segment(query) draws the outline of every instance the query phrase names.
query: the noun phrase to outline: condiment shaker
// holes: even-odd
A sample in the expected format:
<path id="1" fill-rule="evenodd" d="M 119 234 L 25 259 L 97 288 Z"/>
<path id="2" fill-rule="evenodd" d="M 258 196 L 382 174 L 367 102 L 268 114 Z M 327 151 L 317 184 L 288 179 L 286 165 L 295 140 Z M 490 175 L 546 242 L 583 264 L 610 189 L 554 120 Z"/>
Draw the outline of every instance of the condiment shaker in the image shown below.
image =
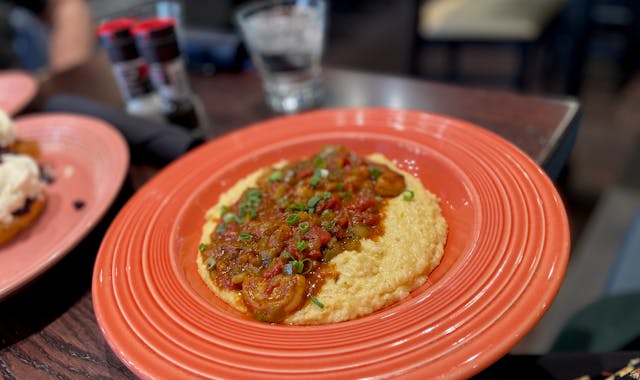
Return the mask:
<path id="1" fill-rule="evenodd" d="M 121 94 L 125 100 L 127 113 L 156 121 L 166 122 L 161 106 L 160 98 L 154 90 L 149 79 L 148 69 L 144 59 L 140 56 L 131 30 L 137 21 L 127 18 L 121 18 L 108 21 L 100 25 L 97 30 L 98 36 L 112 63 L 112 69 Z"/>

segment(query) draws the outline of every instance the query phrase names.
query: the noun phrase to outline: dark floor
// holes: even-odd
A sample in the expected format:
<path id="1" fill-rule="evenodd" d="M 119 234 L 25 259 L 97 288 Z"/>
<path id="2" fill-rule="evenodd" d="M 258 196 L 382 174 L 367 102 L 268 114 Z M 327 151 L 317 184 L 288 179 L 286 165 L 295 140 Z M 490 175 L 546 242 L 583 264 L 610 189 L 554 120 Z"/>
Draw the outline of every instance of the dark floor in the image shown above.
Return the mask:
<path id="1" fill-rule="evenodd" d="M 640 214 L 640 185 L 640 171 L 634 164 L 640 163 L 640 75 L 636 75 L 622 87 L 618 87 L 619 77 L 615 41 L 608 45 L 609 35 L 596 36 L 587 58 L 581 89 L 577 96 L 581 105 L 582 115 L 579 133 L 564 176 L 557 183 L 568 212 L 572 234 L 572 256 L 565 283 L 548 316 L 514 349 L 519 353 L 540 353 L 549 350 L 560 328 L 578 308 L 600 297 L 606 279 L 601 265 L 612 266 L 624 240 L 629 221 L 622 216 Z M 330 30 L 325 62 L 330 65 L 384 73 L 407 75 L 412 32 L 411 18 L 413 0 L 371 0 L 370 1 L 338 2 L 332 13 Z M 515 72 L 517 62 L 512 52 L 506 49 L 492 50 L 487 47 L 462 51 L 462 70 L 475 74 L 479 71 L 483 74 Z M 526 91 L 533 94 L 554 96 L 563 95 L 565 71 L 560 59 L 552 61 L 551 74 L 533 76 Z M 488 75 L 492 80 L 484 82 L 465 80 L 461 84 L 503 89 L 513 89 L 511 82 L 498 75 Z M 435 72 L 444 62 L 442 51 L 431 50 L 421 60 L 424 67 Z M 583 278 L 595 271 L 600 273 L 600 280 Z M 588 281 L 592 287 L 591 292 L 584 291 L 583 281 Z M 571 292 L 582 292 L 581 299 Z M 606 218 L 615 218 L 616 222 L 610 222 Z M 599 255 L 596 260 L 589 255 Z"/>

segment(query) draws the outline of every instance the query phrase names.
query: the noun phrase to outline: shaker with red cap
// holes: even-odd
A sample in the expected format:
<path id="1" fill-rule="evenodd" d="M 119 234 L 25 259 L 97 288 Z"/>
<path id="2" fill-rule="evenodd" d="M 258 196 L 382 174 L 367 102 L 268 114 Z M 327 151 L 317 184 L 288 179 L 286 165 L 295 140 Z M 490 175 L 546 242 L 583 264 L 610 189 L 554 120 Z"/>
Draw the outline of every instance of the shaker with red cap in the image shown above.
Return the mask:
<path id="1" fill-rule="evenodd" d="M 120 91 L 126 103 L 127 113 L 158 121 L 166 121 L 161 108 L 160 99 L 150 83 L 147 66 L 143 58 L 139 55 L 131 29 L 137 21 L 129 18 L 121 18 L 108 21 L 100 25 L 96 31 L 102 45 L 110 59 L 114 75 Z"/>
<path id="2" fill-rule="evenodd" d="M 206 121 L 198 99 L 191 89 L 177 39 L 174 21 L 168 18 L 152 18 L 138 23 L 132 28 L 137 48 L 148 64 L 151 81 L 162 101 L 162 105 L 165 115 L 170 122 L 192 129 L 199 129 L 204 131 L 206 127 Z"/>

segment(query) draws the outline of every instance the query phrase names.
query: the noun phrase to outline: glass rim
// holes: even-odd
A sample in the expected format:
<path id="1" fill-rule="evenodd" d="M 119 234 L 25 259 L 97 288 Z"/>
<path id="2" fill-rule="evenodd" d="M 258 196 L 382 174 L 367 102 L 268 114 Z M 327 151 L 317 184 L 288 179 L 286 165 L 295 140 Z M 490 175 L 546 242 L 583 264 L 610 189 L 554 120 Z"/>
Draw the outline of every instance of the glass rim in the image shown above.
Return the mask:
<path id="1" fill-rule="evenodd" d="M 241 19 L 245 19 L 249 16 L 262 10 L 275 6 L 290 6 L 295 5 L 319 8 L 324 13 L 327 7 L 327 2 L 324 0 L 253 0 L 239 6 L 235 9 L 234 14 L 236 22 L 240 24 Z"/>

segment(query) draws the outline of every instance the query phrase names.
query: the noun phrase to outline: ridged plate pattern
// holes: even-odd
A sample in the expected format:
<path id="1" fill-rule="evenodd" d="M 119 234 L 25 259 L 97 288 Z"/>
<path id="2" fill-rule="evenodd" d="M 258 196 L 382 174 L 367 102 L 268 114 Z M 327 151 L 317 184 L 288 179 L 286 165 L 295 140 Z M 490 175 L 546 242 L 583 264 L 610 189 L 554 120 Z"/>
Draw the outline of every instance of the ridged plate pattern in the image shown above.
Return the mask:
<path id="1" fill-rule="evenodd" d="M 18 138 L 37 141 L 41 151 L 40 163 L 54 173 L 55 180 L 46 189 L 47 201 L 43 212 L 35 222 L 8 243 L 0 247 L 0 300 L 31 280 L 60 260 L 94 227 L 112 203 L 119 191 L 127 171 L 129 160 L 129 151 L 125 140 L 113 127 L 100 120 L 84 116 L 60 113 L 29 115 L 15 119 Z M 82 201 L 85 205 L 79 209 L 74 206 L 74 201 Z"/>
<path id="2" fill-rule="evenodd" d="M 298 379 L 415 377 L 420 378 L 467 378 L 501 357 L 536 323 L 549 306 L 563 278 L 569 251 L 569 235 L 566 215 L 560 197 L 543 171 L 519 149 L 488 131 L 459 120 L 421 112 L 379 109 L 333 109 L 274 119 L 248 127 L 208 143 L 170 165 L 143 187 L 123 208 L 111 226 L 101 246 L 94 271 L 93 296 L 96 315 L 109 344 L 128 367 L 143 378 L 171 377 Z M 256 322 L 231 309 L 209 292 L 196 273 L 195 262 L 204 212 L 217 201 L 217 197 L 233 183 L 258 168 L 284 159 L 296 159 L 316 152 L 322 145 L 339 143 L 362 154 L 380 152 L 423 181 L 424 185 L 438 195 L 450 231 L 443 261 L 424 285 L 404 300 L 381 311 L 353 321 L 321 326 L 284 326 Z"/>

